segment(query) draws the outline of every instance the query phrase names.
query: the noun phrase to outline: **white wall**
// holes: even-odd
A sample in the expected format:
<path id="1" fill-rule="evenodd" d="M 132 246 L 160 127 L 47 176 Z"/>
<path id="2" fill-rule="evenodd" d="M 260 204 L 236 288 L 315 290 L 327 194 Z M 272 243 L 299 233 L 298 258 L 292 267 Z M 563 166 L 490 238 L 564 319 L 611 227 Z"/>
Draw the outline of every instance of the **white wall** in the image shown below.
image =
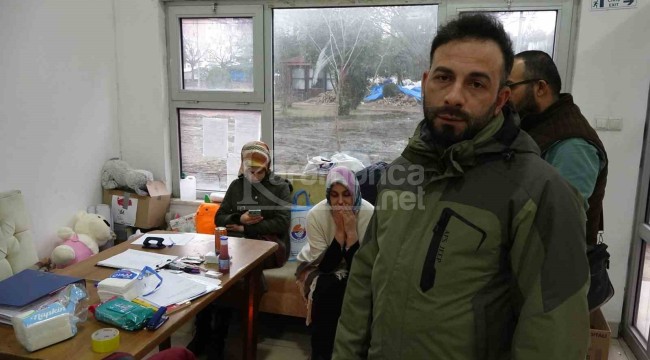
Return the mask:
<path id="1" fill-rule="evenodd" d="M 169 133 L 169 107 L 167 95 L 167 79 L 164 7 L 159 0 L 115 0 L 116 40 L 118 75 L 119 103 L 118 113 L 122 158 L 135 168 L 147 169 L 153 173 L 155 179 L 164 181 L 171 190 L 171 163 Z"/>
<path id="2" fill-rule="evenodd" d="M 49 256 L 58 228 L 69 224 L 75 212 L 101 201 L 100 172 L 103 162 L 111 157 L 120 155 L 116 120 L 117 102 L 114 23 L 112 1 L 65 0 L 55 1 L 31 0 L 2 0 L 0 7 L 0 192 L 18 188 L 23 192 L 32 223 L 40 257 Z"/>
<path id="3" fill-rule="evenodd" d="M 581 7 L 573 85 L 574 99 L 586 117 L 591 121 L 597 116 L 623 118 L 623 130 L 619 132 L 600 131 L 599 134 L 608 152 L 610 163 L 604 206 L 605 226 L 605 239 L 611 254 L 610 276 L 617 295 L 603 308 L 607 321 L 615 323 L 621 319 L 630 245 L 632 238 L 635 201 L 650 79 L 650 42 L 647 37 L 650 32 L 650 3 L 639 0 L 637 8 L 624 10 L 590 11 L 591 1 L 583 1 Z"/>

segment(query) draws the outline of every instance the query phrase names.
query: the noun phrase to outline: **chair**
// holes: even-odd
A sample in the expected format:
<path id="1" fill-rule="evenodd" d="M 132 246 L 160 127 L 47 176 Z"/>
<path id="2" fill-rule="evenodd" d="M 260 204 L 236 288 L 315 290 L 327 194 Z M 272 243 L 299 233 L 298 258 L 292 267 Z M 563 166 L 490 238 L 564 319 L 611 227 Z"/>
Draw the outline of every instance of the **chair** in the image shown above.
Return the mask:
<path id="1" fill-rule="evenodd" d="M 26 210 L 22 193 L 18 190 L 14 190 L 0 193 L 0 281 L 16 273 L 33 266 L 38 260 L 36 249 L 33 240 L 29 216 Z"/>

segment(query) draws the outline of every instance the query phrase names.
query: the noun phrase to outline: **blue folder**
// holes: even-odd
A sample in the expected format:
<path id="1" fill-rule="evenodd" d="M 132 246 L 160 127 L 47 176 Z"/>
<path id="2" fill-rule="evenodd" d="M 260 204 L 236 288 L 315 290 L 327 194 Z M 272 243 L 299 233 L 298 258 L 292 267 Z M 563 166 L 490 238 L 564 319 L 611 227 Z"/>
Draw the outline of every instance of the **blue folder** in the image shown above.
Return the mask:
<path id="1" fill-rule="evenodd" d="M 53 293 L 65 286 L 74 283 L 83 281 L 83 279 L 79 278 L 34 270 L 30 269 L 26 269 L 0 282 L 0 306 L 9 306 L 22 307 L 42 297 Z"/>

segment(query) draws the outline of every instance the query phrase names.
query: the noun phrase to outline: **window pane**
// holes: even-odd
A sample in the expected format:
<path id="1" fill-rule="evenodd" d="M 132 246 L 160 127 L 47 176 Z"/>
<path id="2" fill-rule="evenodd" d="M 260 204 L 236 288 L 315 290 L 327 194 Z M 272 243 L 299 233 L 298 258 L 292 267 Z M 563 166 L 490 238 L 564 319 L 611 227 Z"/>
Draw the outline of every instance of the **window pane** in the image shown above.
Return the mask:
<path id="1" fill-rule="evenodd" d="M 513 43 L 513 49 L 515 54 L 528 50 L 539 50 L 553 56 L 555 34 L 557 11 L 510 11 L 508 12 L 495 12 L 494 14 L 502 23 L 506 31 L 510 36 Z"/>
<path id="2" fill-rule="evenodd" d="M 187 175 L 195 176 L 197 180 L 197 189 L 209 191 L 226 190 L 230 182 L 237 177 L 240 163 L 241 148 L 246 142 L 260 139 L 260 133 L 261 111 L 179 109 L 179 120 L 181 171 Z"/>
<path id="3" fill-rule="evenodd" d="M 641 273 L 639 288 L 640 288 L 636 310 L 634 325 L 647 341 L 650 327 L 650 260 L 650 253 L 649 248 L 645 242 L 643 242 Z"/>
<path id="4" fill-rule="evenodd" d="M 430 46 L 437 28 L 437 5 L 420 6 L 398 6 L 301 9 L 275 9 L 273 13 L 274 61 L 274 162 L 275 171 L 301 173 L 309 158 L 316 156 L 330 156 L 339 151 L 356 157 L 366 165 L 379 161 L 391 162 L 401 153 L 417 124 L 422 118 L 420 87 L 422 73 L 428 68 Z M 373 87 L 380 96 L 370 97 Z"/>
<path id="5" fill-rule="evenodd" d="M 187 90 L 238 91 L 253 92 L 253 18 L 185 18 L 181 20 L 183 68 L 183 88 Z"/>

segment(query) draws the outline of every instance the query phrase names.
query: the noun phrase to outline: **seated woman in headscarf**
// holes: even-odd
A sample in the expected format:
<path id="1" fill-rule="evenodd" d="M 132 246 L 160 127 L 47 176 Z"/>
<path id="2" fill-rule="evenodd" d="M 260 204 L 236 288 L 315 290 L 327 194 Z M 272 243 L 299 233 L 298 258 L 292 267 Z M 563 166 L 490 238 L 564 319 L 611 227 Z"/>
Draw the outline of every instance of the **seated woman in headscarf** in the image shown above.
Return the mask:
<path id="1" fill-rule="evenodd" d="M 280 248 L 270 260 L 266 263 L 266 267 L 281 267 L 286 261 L 290 252 L 289 236 L 291 184 L 287 180 L 274 174 L 270 168 L 270 157 L 268 145 L 260 141 L 252 141 L 243 145 L 241 153 L 241 165 L 238 178 L 232 182 L 229 186 L 215 218 L 216 227 L 226 227 L 228 231 L 228 236 L 268 240 L 277 242 Z"/>
<path id="2" fill-rule="evenodd" d="M 291 185 L 287 180 L 276 175 L 271 170 L 269 148 L 263 141 L 251 141 L 242 147 L 241 157 L 242 161 L 238 177 L 229 186 L 215 218 L 215 226 L 227 228 L 229 237 L 237 237 L 272 241 L 278 243 L 279 248 L 264 264 L 266 268 L 281 267 L 287 260 L 290 250 L 288 233 L 290 221 L 290 199 Z M 218 304 L 218 300 L 197 314 L 195 335 L 187 347 L 197 356 L 205 352 L 208 360 L 224 359 L 224 345 L 232 313 L 231 309 Z M 230 294 L 238 290 L 238 285 L 231 287 Z"/>
<path id="3" fill-rule="evenodd" d="M 354 173 L 345 167 L 340 166 L 330 169 L 326 182 L 326 199 L 314 206 L 307 215 L 307 227 L 308 241 L 296 258 L 301 262 L 297 271 L 297 281 L 308 308 L 307 325 L 311 324 L 312 330 L 311 344 L 312 348 L 311 360 L 331 359 L 337 323 L 339 318 L 349 270 L 355 253 L 364 236 L 374 209 L 372 205 L 361 197 L 358 183 Z"/>

